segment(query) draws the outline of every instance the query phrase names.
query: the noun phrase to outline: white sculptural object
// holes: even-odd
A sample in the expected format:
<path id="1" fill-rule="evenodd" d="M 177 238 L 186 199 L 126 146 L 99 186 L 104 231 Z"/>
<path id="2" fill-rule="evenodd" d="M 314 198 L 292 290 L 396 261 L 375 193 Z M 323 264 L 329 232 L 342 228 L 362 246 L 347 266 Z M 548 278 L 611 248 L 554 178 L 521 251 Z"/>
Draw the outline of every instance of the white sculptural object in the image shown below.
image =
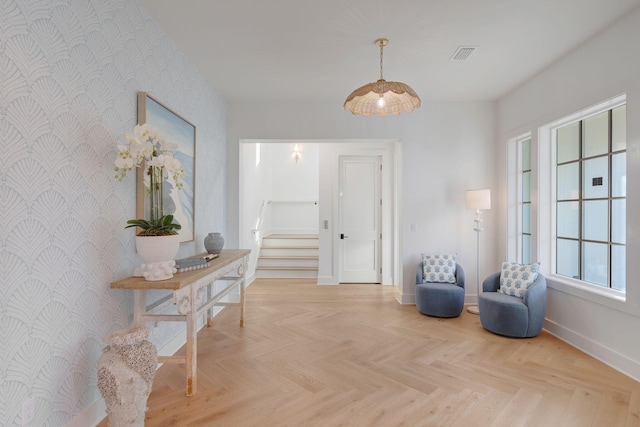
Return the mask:
<path id="1" fill-rule="evenodd" d="M 98 380 L 97 384 L 107 405 L 107 411 L 110 427 L 143 427 L 147 400 L 151 390 L 157 364 L 157 349 L 152 343 L 146 340 L 149 333 L 147 326 L 142 325 L 118 331 L 108 335 L 103 340 L 109 345 L 104 348 L 98 367 Z"/>

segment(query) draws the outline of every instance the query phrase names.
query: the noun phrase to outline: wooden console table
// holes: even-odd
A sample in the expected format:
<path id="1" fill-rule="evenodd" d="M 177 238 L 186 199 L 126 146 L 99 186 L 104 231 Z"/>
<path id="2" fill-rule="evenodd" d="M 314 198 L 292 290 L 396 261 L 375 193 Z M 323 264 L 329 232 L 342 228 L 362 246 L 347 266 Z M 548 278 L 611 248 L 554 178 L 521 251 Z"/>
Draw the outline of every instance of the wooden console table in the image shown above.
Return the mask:
<path id="1" fill-rule="evenodd" d="M 212 310 L 214 306 L 224 306 L 234 304 L 240 304 L 240 327 L 244 325 L 245 273 L 248 263 L 250 250 L 222 250 L 219 257 L 209 262 L 206 268 L 175 274 L 173 278 L 161 281 L 147 281 L 141 277 L 130 277 L 111 283 L 111 289 L 129 289 L 134 291 L 134 324 L 138 325 L 146 322 L 169 321 L 186 321 L 186 356 L 158 356 L 158 363 L 186 364 L 186 396 L 194 396 L 197 391 L 197 318 L 206 311 L 207 326 L 211 326 Z M 147 307 L 146 302 L 146 294 L 147 290 L 172 290 L 172 294 Z M 240 303 L 223 302 L 221 300 L 237 287 L 240 292 Z M 171 303 L 176 305 L 178 314 L 162 314 L 159 310 Z M 216 293 L 213 284 L 219 280 L 223 280 L 228 282 L 223 290 Z"/>

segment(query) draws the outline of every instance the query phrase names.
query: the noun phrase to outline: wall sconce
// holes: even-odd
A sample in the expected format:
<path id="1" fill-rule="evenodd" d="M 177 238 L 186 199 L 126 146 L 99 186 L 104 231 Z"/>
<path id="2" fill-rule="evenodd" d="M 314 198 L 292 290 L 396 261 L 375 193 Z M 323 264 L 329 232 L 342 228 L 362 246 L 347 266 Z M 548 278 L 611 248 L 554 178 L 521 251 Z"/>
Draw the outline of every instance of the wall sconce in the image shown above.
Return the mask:
<path id="1" fill-rule="evenodd" d="M 293 153 L 293 157 L 297 163 L 300 157 L 300 154 L 298 144 L 295 144 Z"/>

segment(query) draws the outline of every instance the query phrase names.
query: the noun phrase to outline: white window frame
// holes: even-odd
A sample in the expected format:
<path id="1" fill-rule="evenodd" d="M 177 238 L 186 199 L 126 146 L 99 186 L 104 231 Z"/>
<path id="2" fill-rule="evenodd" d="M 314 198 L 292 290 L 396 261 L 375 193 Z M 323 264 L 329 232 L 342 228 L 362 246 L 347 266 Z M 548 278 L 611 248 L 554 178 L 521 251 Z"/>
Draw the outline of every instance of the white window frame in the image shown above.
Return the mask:
<path id="1" fill-rule="evenodd" d="M 576 289 L 620 301 L 626 301 L 626 292 L 617 290 L 556 274 L 556 154 L 555 129 L 626 104 L 626 94 L 622 94 L 611 99 L 587 108 L 563 118 L 542 126 L 538 130 L 538 215 L 538 258 L 541 263 L 541 270 L 551 281 L 551 286 L 564 290 Z"/>
<path id="2" fill-rule="evenodd" d="M 522 211 L 522 143 L 528 139 L 530 140 L 530 165 L 531 169 L 530 178 L 530 192 L 532 200 L 534 184 L 534 164 L 533 137 L 530 131 L 508 140 L 507 148 L 507 165 L 508 181 L 507 185 L 508 197 L 508 220 L 507 252 L 508 260 L 519 263 L 523 263 L 522 236 L 522 226 L 523 222 Z M 531 262 L 535 262 L 536 248 L 534 229 L 535 205 L 531 199 L 530 218 L 531 246 L 530 250 Z"/>

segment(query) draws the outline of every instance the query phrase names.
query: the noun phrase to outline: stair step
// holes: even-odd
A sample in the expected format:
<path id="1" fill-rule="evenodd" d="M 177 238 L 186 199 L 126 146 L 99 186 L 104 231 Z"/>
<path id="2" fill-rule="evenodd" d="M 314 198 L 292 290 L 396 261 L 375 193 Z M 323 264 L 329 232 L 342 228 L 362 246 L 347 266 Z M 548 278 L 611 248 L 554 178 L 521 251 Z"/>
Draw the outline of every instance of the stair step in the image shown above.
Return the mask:
<path id="1" fill-rule="evenodd" d="M 275 247 L 282 248 L 318 248 L 318 235 L 306 235 L 302 234 L 298 235 L 292 234 L 290 235 L 280 234 L 278 235 L 273 235 L 265 236 L 262 241 L 262 247 L 267 247 L 271 248 Z"/>
<path id="2" fill-rule="evenodd" d="M 270 235 L 266 236 L 262 239 L 318 239 L 318 235 L 316 234 L 272 234 Z"/>
<path id="3" fill-rule="evenodd" d="M 257 268 L 269 267 L 276 268 L 286 269 L 290 268 L 303 267 L 311 267 L 318 268 L 318 257 L 296 258 L 287 257 L 285 258 L 270 258 L 260 257 L 258 260 Z"/>
<path id="4" fill-rule="evenodd" d="M 291 245 L 287 246 L 275 245 L 264 245 L 264 244 L 260 247 L 263 249 L 318 249 L 318 246 L 299 246 Z"/>
<path id="5" fill-rule="evenodd" d="M 319 253 L 319 248 L 279 248 L 265 247 L 263 246 L 260 251 L 260 257 L 269 257 L 280 256 L 284 257 L 299 256 L 309 256 L 318 257 Z"/>
<path id="6" fill-rule="evenodd" d="M 317 279 L 318 275 L 317 270 L 256 270 L 256 278 L 282 278 L 305 279 L 307 278 L 312 279 Z"/>
<path id="7" fill-rule="evenodd" d="M 272 234 L 263 238 L 255 274 L 257 278 L 317 278 L 318 272 L 318 264 L 319 246 L 317 234 Z"/>
<path id="8" fill-rule="evenodd" d="M 258 258 L 263 259 L 269 259 L 290 260 L 288 259 L 295 260 L 316 260 L 319 258 L 316 256 L 306 256 L 290 255 L 292 256 L 286 255 L 262 255 Z"/>

